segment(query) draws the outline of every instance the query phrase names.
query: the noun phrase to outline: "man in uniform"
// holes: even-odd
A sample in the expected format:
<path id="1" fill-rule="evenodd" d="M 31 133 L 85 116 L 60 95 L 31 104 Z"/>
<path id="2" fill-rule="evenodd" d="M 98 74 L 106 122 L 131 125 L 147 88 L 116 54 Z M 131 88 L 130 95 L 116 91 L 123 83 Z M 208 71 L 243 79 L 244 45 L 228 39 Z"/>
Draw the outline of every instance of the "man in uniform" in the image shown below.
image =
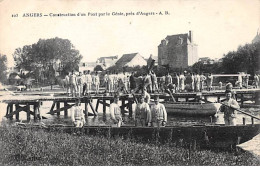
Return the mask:
<path id="1" fill-rule="evenodd" d="M 96 92 L 95 92 L 97 96 L 99 92 L 100 81 L 99 76 L 97 70 L 96 73 L 93 78 L 93 83 L 95 87 Z"/>
<path id="2" fill-rule="evenodd" d="M 137 126 L 141 125 L 142 127 L 147 126 L 151 124 L 151 112 L 149 106 L 145 101 L 144 103 L 145 96 L 142 94 L 140 98 L 140 102 L 137 105 L 135 109 L 135 112 L 133 114 L 133 118 L 135 121 L 135 126 Z"/>
<path id="3" fill-rule="evenodd" d="M 210 72 L 207 77 L 207 83 L 208 91 L 211 91 L 212 90 L 213 78 L 212 74 Z"/>
<path id="4" fill-rule="evenodd" d="M 112 123 L 113 121 L 112 127 L 121 127 L 122 123 L 122 116 L 120 106 L 118 105 L 119 97 L 120 96 L 116 95 L 114 97 L 114 101 L 111 105 L 110 103 L 110 112 Z"/>
<path id="5" fill-rule="evenodd" d="M 75 74 L 74 75 L 74 71 L 73 70 L 70 76 L 69 75 L 69 80 L 71 89 L 71 93 L 72 97 L 75 97 L 77 92 L 77 78 Z"/>
<path id="6" fill-rule="evenodd" d="M 76 105 L 72 107 L 72 113 L 71 115 L 72 121 L 75 127 L 83 127 L 85 123 L 85 117 L 83 111 L 80 107 L 80 99 L 77 99 L 76 101 Z"/>
<path id="7" fill-rule="evenodd" d="M 80 71 L 79 74 L 77 77 L 77 85 L 78 95 L 80 98 L 83 90 L 83 82 L 84 84 L 82 74 Z"/>
<path id="8" fill-rule="evenodd" d="M 146 88 L 143 88 L 142 94 L 144 95 L 144 101 L 149 104 L 150 102 L 150 98 L 151 98 L 149 93 L 148 93 Z"/>
<path id="9" fill-rule="evenodd" d="M 237 114 L 235 109 L 239 109 L 240 108 L 236 100 L 232 98 L 232 92 L 230 90 L 226 90 L 226 99 L 223 103 L 223 105 L 221 105 L 220 110 L 222 112 L 224 112 L 224 117 L 225 125 L 232 125 L 232 126 L 236 125 L 236 114 Z"/>
<path id="10" fill-rule="evenodd" d="M 154 102 L 155 100 L 155 105 L 154 103 L 151 107 L 152 124 L 150 124 L 154 127 L 164 127 L 166 126 L 167 118 L 167 113 L 164 105 L 160 103 L 159 102 L 159 96 L 156 96 Z"/>
<path id="11" fill-rule="evenodd" d="M 66 91 L 68 96 L 70 95 L 70 86 L 69 77 L 69 73 L 66 73 L 65 80 Z"/>
<path id="12" fill-rule="evenodd" d="M 86 85 L 87 83 L 86 87 L 87 85 L 86 90 L 87 94 L 89 95 L 91 90 L 92 82 L 92 78 L 90 74 L 90 70 L 88 70 L 86 77 L 85 75 L 86 81 Z"/>

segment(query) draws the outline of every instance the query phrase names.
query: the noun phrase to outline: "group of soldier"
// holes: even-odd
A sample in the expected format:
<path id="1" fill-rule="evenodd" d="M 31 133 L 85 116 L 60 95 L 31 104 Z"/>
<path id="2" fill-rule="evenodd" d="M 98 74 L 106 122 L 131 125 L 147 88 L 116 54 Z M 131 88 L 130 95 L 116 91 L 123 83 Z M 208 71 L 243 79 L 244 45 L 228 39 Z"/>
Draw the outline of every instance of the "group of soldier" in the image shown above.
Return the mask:
<path id="1" fill-rule="evenodd" d="M 95 93 L 98 93 L 100 84 L 100 79 L 97 71 L 96 73 L 92 75 L 91 76 L 90 71 L 87 71 L 82 75 L 81 71 L 77 76 L 73 70 L 70 74 L 68 73 L 65 77 L 65 84 L 67 92 L 68 95 L 70 96 L 77 97 L 75 96 L 81 97 L 79 96 L 90 94 L 90 92 L 92 89 L 93 84 L 95 87 Z"/>

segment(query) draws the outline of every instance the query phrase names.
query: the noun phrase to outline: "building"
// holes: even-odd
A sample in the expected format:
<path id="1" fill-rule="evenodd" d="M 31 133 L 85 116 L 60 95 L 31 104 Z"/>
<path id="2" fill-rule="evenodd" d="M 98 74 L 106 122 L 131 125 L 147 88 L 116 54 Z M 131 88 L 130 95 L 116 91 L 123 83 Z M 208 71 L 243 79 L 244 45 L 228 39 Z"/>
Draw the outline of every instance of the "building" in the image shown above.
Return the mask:
<path id="1" fill-rule="evenodd" d="M 115 56 L 101 57 L 97 59 L 97 65 L 101 65 L 104 69 L 106 69 L 114 65 L 115 65 L 116 61 L 117 63 L 118 57 L 117 55 Z"/>
<path id="2" fill-rule="evenodd" d="M 151 54 L 147 61 L 147 65 L 150 65 L 153 59 L 154 60 L 155 60 L 154 66 L 157 66 L 158 64 L 158 56 L 154 56 Z"/>
<path id="3" fill-rule="evenodd" d="M 125 54 L 119 59 L 118 60 L 116 63 L 117 68 L 118 67 L 122 67 L 126 66 L 130 67 L 141 66 L 147 65 L 147 61 L 145 60 L 143 56 L 142 56 L 138 53 L 133 53 L 131 54 Z"/>
<path id="4" fill-rule="evenodd" d="M 255 37 L 252 41 L 252 43 L 255 43 L 260 42 L 260 35 L 258 31 L 257 32 L 257 33 Z"/>
<path id="5" fill-rule="evenodd" d="M 213 59 L 208 58 L 210 57 L 201 57 L 203 58 L 199 58 L 198 62 L 202 62 L 204 64 L 215 64 L 213 63 L 218 62 Z"/>
<path id="6" fill-rule="evenodd" d="M 80 62 L 79 67 L 79 71 L 83 73 L 88 70 L 93 71 L 94 69 L 97 65 L 97 63 L 95 62 Z"/>
<path id="7" fill-rule="evenodd" d="M 197 51 L 198 45 L 194 43 L 193 35 L 193 31 L 189 31 L 189 35 L 188 33 L 184 34 L 180 34 L 168 36 L 164 39 L 163 39 L 158 47 L 158 62 L 159 66 L 164 66 L 169 65 L 170 68 L 186 68 L 189 66 L 193 65 L 198 59 L 198 53 Z"/>

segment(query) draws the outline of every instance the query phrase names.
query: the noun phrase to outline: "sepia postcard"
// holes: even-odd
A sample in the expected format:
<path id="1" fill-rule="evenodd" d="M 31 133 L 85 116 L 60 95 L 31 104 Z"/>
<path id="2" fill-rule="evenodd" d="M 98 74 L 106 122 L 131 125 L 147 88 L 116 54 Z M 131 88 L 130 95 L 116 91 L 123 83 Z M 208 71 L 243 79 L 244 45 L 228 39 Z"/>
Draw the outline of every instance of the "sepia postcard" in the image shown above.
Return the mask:
<path id="1" fill-rule="evenodd" d="M 7 166 L 214 166 L 260 166 L 260 89 L 259 85 L 260 73 L 260 0 L 96 0 L 0 0 L 0 166 Z"/>

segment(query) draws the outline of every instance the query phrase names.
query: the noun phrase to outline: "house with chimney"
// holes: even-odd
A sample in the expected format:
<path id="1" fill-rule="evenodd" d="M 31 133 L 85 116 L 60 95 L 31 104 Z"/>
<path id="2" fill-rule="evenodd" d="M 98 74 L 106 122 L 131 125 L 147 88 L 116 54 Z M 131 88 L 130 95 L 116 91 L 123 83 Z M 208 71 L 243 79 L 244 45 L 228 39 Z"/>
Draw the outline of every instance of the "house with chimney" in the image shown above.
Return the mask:
<path id="1" fill-rule="evenodd" d="M 192 65 L 196 62 L 198 61 L 198 45 L 194 43 L 193 34 L 192 30 L 188 32 L 190 33 L 171 35 L 166 37 L 165 39 L 161 40 L 161 42 L 158 47 L 158 65 L 161 66 L 168 66 L 171 68 L 187 68 L 187 67 Z"/>
<path id="2" fill-rule="evenodd" d="M 119 67 L 123 67 L 127 66 L 129 67 L 142 66 L 147 65 L 147 61 L 145 60 L 143 56 L 142 56 L 138 53 L 132 53 L 130 54 L 126 54 L 122 55 L 122 57 L 118 59 L 117 63 L 116 61 L 116 66 Z"/>

